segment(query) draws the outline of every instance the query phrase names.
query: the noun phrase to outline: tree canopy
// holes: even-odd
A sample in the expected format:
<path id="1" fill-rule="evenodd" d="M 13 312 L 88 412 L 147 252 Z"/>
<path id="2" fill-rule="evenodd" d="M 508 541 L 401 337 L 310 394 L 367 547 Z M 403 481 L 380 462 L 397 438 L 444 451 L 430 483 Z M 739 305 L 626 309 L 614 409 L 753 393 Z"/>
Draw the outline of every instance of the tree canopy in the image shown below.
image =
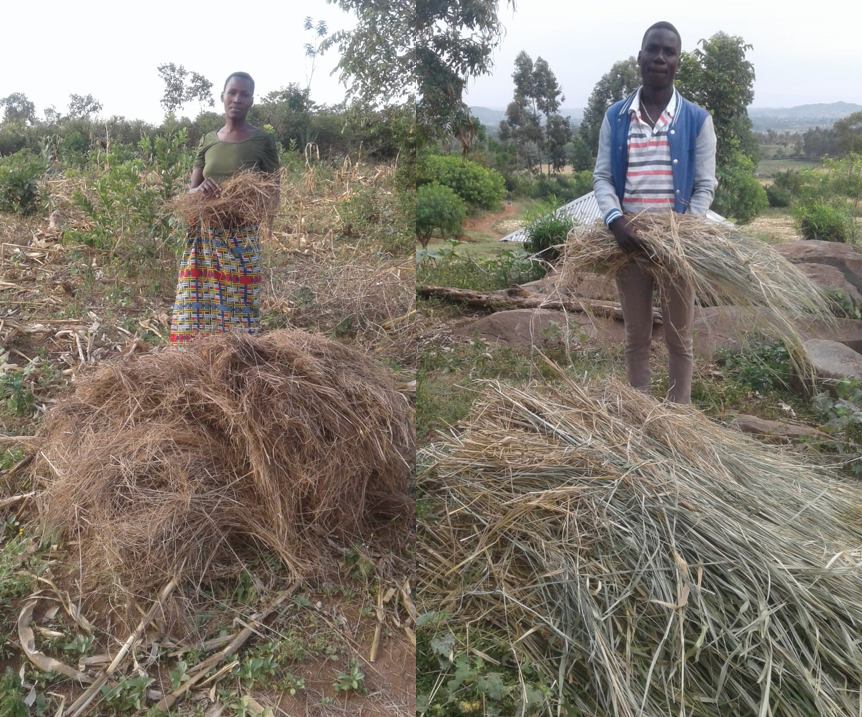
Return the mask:
<path id="1" fill-rule="evenodd" d="M 19 121 L 30 124 L 35 123 L 36 119 L 35 104 L 28 98 L 26 94 L 17 92 L 0 99 L 0 105 L 3 109 L 3 121 Z"/>
<path id="2" fill-rule="evenodd" d="M 71 119 L 83 118 L 88 119 L 92 116 L 97 115 L 103 108 L 102 104 L 89 93 L 85 96 L 74 94 L 70 94 L 68 117 Z"/>
<path id="3" fill-rule="evenodd" d="M 557 171 L 566 164 L 566 147 L 571 137 L 571 127 L 569 121 L 558 114 L 561 102 L 565 100 L 562 90 L 547 61 L 540 57 L 534 62 L 524 50 L 516 56 L 513 78 L 515 86 L 514 96 L 506 111 L 506 118 L 500 125 L 501 140 L 514 142 L 528 169 L 532 169 L 535 164 L 541 164 L 541 152 L 546 155 L 549 166 L 549 174 L 552 166 Z M 543 127 L 541 120 L 543 114 L 545 122 Z"/>
<path id="4" fill-rule="evenodd" d="M 757 161 L 757 143 L 751 129 L 751 122 L 747 114 L 747 108 L 753 100 L 755 73 L 753 64 L 745 58 L 746 52 L 753 48 L 740 37 L 720 32 L 707 39 L 698 41 L 699 47 L 690 52 L 682 53 L 676 84 L 680 92 L 687 98 L 709 110 L 713 117 L 718 144 L 717 151 L 717 164 L 727 165 L 736 151 L 741 151 L 751 159 Z"/>
<path id="5" fill-rule="evenodd" d="M 631 56 L 627 59 L 614 63 L 608 72 L 601 77 L 590 94 L 579 131 L 580 138 L 589 149 L 594 160 L 598 145 L 599 134 L 604 116 L 609 106 L 627 96 L 640 86 L 640 74 L 635 57 Z"/>
<path id="6" fill-rule="evenodd" d="M 173 63 L 167 63 L 158 66 L 157 70 L 165 85 L 165 90 L 160 103 L 167 113 L 172 114 L 177 112 L 187 103 L 194 100 L 198 101 L 201 105 L 214 106 L 214 102 L 212 94 L 212 83 L 199 73 L 186 70 L 182 64 L 178 66 Z"/>
<path id="7" fill-rule="evenodd" d="M 844 118 L 836 121 L 833 126 L 836 136 L 837 142 L 842 154 L 862 153 L 862 112 L 855 112 Z"/>
<path id="8" fill-rule="evenodd" d="M 491 66 L 491 52 L 499 42 L 502 27 L 497 16 L 498 0 L 326 0 L 348 12 L 354 12 L 358 22 L 352 30 L 337 32 L 329 38 L 323 49 L 337 45 L 341 53 L 338 69 L 350 95 L 373 105 L 415 101 L 417 122 L 425 136 L 456 135 L 470 126 L 469 114 L 463 99 L 463 92 L 468 78 L 487 72 Z M 506 0 L 514 7 L 514 0 Z"/>

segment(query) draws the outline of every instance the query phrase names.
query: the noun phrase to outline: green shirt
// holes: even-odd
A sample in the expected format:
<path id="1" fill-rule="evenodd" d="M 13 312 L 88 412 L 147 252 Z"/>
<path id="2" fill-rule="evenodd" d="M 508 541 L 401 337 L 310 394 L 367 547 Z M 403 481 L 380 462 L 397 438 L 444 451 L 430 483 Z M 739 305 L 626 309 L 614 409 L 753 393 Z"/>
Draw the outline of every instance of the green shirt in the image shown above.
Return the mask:
<path id="1" fill-rule="evenodd" d="M 202 168 L 204 178 L 211 178 L 217 182 L 223 181 L 239 171 L 252 169 L 263 172 L 272 173 L 279 169 L 279 159 L 274 135 L 261 129 L 256 129 L 252 136 L 240 142 L 226 142 L 219 139 L 216 131 L 208 133 L 201 139 L 193 165 L 196 168 Z"/>

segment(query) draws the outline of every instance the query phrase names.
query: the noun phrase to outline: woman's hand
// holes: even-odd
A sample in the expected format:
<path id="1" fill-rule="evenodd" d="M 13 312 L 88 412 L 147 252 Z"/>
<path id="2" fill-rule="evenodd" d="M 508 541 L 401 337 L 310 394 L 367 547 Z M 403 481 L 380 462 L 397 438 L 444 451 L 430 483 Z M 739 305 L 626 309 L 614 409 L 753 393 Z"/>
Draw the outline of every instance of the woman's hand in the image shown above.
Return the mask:
<path id="1" fill-rule="evenodd" d="M 218 184 L 211 178 L 203 179 L 203 182 L 190 191 L 199 192 L 208 197 L 219 197 L 221 190 Z"/>
<path id="2" fill-rule="evenodd" d="M 637 226 L 631 218 L 623 216 L 616 219 L 608 226 L 613 234 L 621 250 L 625 253 L 643 252 L 644 248 L 637 234 Z"/>

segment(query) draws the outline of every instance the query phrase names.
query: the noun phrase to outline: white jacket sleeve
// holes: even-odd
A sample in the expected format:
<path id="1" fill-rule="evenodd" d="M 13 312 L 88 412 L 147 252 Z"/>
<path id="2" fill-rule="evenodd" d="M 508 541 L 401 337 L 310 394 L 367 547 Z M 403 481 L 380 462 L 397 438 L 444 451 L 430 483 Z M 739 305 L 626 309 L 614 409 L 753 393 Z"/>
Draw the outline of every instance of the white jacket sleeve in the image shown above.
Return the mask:
<path id="1" fill-rule="evenodd" d="M 613 179 L 611 169 L 611 127 L 606 113 L 600 131 L 596 162 L 593 174 L 593 185 L 595 197 L 603 218 L 607 225 L 622 215 L 622 210 Z"/>
<path id="2" fill-rule="evenodd" d="M 708 115 L 703 124 L 697 138 L 695 160 L 693 192 L 689 204 L 689 213 L 701 216 L 706 215 L 713 200 L 717 184 L 715 173 L 716 169 L 716 147 L 717 143 L 712 116 Z"/>

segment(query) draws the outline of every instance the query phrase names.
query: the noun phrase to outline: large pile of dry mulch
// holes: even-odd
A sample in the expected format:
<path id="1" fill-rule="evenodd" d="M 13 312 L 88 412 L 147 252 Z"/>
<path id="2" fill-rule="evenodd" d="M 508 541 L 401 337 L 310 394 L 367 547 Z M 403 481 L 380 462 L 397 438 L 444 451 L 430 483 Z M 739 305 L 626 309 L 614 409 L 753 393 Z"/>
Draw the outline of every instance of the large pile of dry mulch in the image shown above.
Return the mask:
<path id="1" fill-rule="evenodd" d="M 409 521 L 413 509 L 407 490 L 414 454 L 413 411 L 387 372 L 361 353 L 333 341 L 299 331 L 279 331 L 257 336 L 230 334 L 198 340 L 181 352 L 158 352 L 106 366 L 78 379 L 75 393 L 48 413 L 39 433 L 40 447 L 34 466 L 42 522 L 62 534 L 83 586 L 113 586 L 149 598 L 173 576 L 199 582 L 242 563 L 251 550 L 275 555 L 294 577 L 324 572 L 333 562 L 332 546 L 344 546 L 386 523 Z"/>

